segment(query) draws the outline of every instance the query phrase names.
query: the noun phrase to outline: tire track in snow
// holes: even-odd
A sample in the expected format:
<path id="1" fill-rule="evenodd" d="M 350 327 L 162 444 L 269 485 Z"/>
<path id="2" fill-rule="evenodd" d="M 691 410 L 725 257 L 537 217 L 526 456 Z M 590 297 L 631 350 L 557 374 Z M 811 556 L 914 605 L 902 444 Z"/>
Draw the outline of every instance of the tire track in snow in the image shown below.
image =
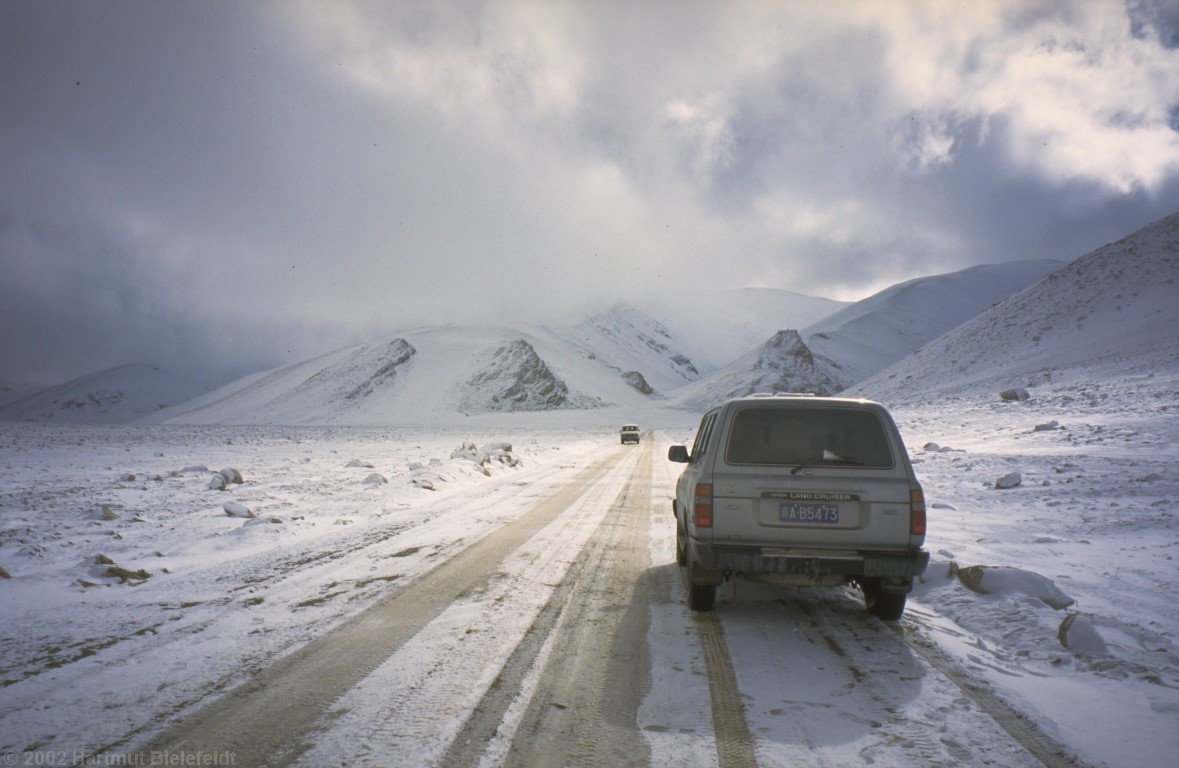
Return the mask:
<path id="1" fill-rule="evenodd" d="M 755 768 L 757 764 L 752 736 L 746 720 L 739 687 L 724 636 L 723 627 L 714 612 L 693 614 L 693 618 L 704 654 L 706 664 L 719 768 Z"/>
<path id="2" fill-rule="evenodd" d="M 500 561 L 555 518 L 616 463 L 613 454 L 595 463 L 555 494 L 409 584 L 267 668 L 239 688 L 203 707 L 155 738 L 134 756 L 148 764 L 152 753 L 197 754 L 233 753 L 236 766 L 282 765 L 297 757 L 304 747 L 302 737 L 336 698 L 360 681 L 462 594 L 490 573 Z"/>
<path id="3" fill-rule="evenodd" d="M 650 662 L 646 643 L 652 587 L 649 571 L 648 536 L 651 477 L 654 445 L 648 441 L 637 468 L 593 538 L 584 565 L 563 605 L 561 616 L 552 631 L 551 650 L 503 762 L 509 766 L 612 766 L 647 766 L 650 748 L 636 726 L 638 708 L 646 691 Z"/>
<path id="4" fill-rule="evenodd" d="M 956 686 L 1013 739 L 1047 768 L 1092 768 L 1074 754 L 1039 728 L 1033 719 L 1013 707 L 993 690 L 989 684 L 974 677 L 962 669 L 931 640 L 901 625 L 889 624 L 889 628 L 910 648 L 928 664 Z"/>

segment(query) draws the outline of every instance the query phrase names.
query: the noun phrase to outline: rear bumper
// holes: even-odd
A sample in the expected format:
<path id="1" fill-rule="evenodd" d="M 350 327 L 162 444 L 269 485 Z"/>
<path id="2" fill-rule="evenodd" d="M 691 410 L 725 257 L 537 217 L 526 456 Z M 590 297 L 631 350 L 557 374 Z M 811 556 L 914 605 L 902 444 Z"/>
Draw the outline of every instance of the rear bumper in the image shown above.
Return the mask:
<path id="1" fill-rule="evenodd" d="M 691 540 L 691 554 L 692 580 L 697 583 L 721 583 L 726 573 L 755 574 L 794 574 L 818 577 L 825 576 L 842 576 L 849 579 L 862 578 L 873 578 L 909 580 L 925 571 L 929 560 L 929 553 L 922 549 L 906 553 L 865 551 L 833 551 L 777 548 L 715 546 Z"/>

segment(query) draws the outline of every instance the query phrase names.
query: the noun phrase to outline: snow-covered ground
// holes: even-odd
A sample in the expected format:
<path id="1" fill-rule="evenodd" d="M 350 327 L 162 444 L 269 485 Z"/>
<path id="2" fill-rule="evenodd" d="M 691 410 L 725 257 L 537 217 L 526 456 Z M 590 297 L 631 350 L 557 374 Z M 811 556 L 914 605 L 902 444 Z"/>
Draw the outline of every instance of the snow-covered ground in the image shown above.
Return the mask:
<path id="1" fill-rule="evenodd" d="M 586 413 L 504 414 L 499 425 L 403 429 L 0 425 L 0 564 L 10 577 L 0 581 L 0 752 L 117 749 L 139 743 L 154 729 L 324 631 L 515 517 L 618 447 L 616 424 L 588 425 Z M 912 597 L 901 632 L 947 655 L 969 680 L 982 683 L 1090 765 L 1166 765 L 1179 750 L 1179 615 L 1172 606 L 1178 585 L 1179 391 L 1175 378 L 1143 376 L 1083 385 L 1032 387 L 1025 402 L 1002 402 L 994 392 L 894 409 L 927 495 L 931 565 Z M 965 751 L 1002 765 L 1010 746 L 996 727 L 994 748 L 979 754 L 980 735 L 960 716 L 967 703 L 956 686 L 915 682 L 909 662 L 881 649 L 892 635 L 857 609 L 860 649 L 846 649 L 866 677 L 839 701 L 830 729 L 830 757 L 867 761 L 887 738 L 922 742 L 914 723 L 946 717 L 938 750 L 973 744 Z M 793 711 L 759 668 L 790 663 L 765 627 L 783 623 L 779 598 L 813 607 L 819 621 L 836 621 L 855 596 L 841 591 L 775 591 L 744 584 L 734 605 L 720 601 L 721 618 L 762 765 L 786 764 L 791 754 L 774 736 Z M 699 658 L 683 638 L 690 619 L 682 601 L 651 615 L 652 688 L 640 711 L 654 764 L 706 764 L 713 758 L 704 728 L 689 736 L 671 725 L 708 714 L 681 710 L 702 679 L 691 671 Z M 503 566 L 520 570 L 495 613 L 499 635 L 522 632 L 573 556 Z M 467 607 L 444 615 L 429 637 L 461 634 L 498 595 L 471 595 Z M 650 411 L 642 424 L 661 426 L 660 441 L 687 440 L 695 414 Z M 652 563 L 671 568 L 670 515 L 653 514 Z M 663 510 L 677 468 L 659 459 L 652 479 L 651 504 Z M 238 469 L 244 482 L 215 490 L 217 472 Z M 812 668 L 806 678 L 816 691 L 837 685 Z M 349 718 L 364 718 L 367 698 L 359 688 Z M 1019 472 L 1020 485 L 997 490 L 997 478 Z M 847 628 L 828 642 L 852 643 Z M 318 737 L 333 744 L 330 728 Z"/>
<path id="2" fill-rule="evenodd" d="M 391 582 L 409 579 L 518 514 L 528 498 L 565 481 L 602 446 L 602 436 L 561 430 L 545 433 L 339 429 L 0 426 L 0 564 L 11 578 L 0 580 L 0 751 L 88 749 L 121 742 L 214 691 L 242 680 L 260 666 L 324 631 L 389 589 Z M 498 449 L 485 465 L 462 448 L 472 441 L 484 447 L 511 441 L 511 453 Z M 237 469 L 244 482 L 218 490 L 209 487 L 221 469 Z M 255 517 L 234 516 L 238 504 Z"/>
<path id="3" fill-rule="evenodd" d="M 1068 388 L 1032 387 L 1027 402 L 1003 402 L 993 393 L 896 411 L 928 502 L 930 566 L 911 600 L 911 618 L 973 674 L 984 678 L 1037 720 L 1041 727 L 1090 762 L 1123 765 L 1167 765 L 1179 751 L 1179 616 L 1173 600 L 1179 583 L 1179 381 L 1141 377 Z M 1008 489 L 995 488 L 998 478 L 1019 472 L 1020 484 Z"/>

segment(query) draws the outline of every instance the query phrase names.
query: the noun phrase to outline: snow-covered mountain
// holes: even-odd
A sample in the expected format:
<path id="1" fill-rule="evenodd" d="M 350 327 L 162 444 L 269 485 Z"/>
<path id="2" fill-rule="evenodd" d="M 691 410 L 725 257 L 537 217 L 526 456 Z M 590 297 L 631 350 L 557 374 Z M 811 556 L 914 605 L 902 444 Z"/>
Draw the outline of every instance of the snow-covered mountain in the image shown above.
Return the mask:
<path id="1" fill-rule="evenodd" d="M 153 415 L 151 422 L 226 424 L 334 424 L 351 425 L 432 424 L 466 414 L 596 408 L 609 405 L 645 404 L 648 398 L 593 352 L 542 326 L 452 325 L 414 330 L 396 337 L 346 348 L 305 362 L 248 377 L 181 406 Z"/>
<path id="2" fill-rule="evenodd" d="M 512 323 L 453 325 L 413 330 L 242 379 L 214 391 L 149 366 L 122 366 L 0 404 L 0 420 L 238 424 L 435 424 L 476 415 L 515 411 L 616 409 L 636 417 L 670 407 L 698 410 L 731 395 L 759 391 L 851 392 L 902 401 L 910 393 L 1029 383 L 1067 369 L 1103 366 L 1120 373 L 1174 366 L 1179 291 L 1174 286 L 1177 214 L 1062 268 L 1020 293 L 1058 264 L 1047 260 L 983 266 L 901 283 L 853 305 L 772 289 L 721 290 L 661 297 L 641 310 L 621 304 L 590 317 L 554 325 Z"/>
<path id="3" fill-rule="evenodd" d="M 553 372 L 528 341 L 520 337 L 497 348 L 486 363 L 462 384 L 462 403 L 464 410 L 520 411 L 538 411 L 577 407 L 593 407 L 602 403 L 598 400 L 571 394 L 568 385 Z"/>
<path id="4" fill-rule="evenodd" d="M 852 391 L 896 402 L 934 393 L 967 392 L 1084 380 L 1116 380 L 1123 377 L 1174 377 L 1179 374 L 1179 221 L 1178 212 L 1116 242 L 1089 253 L 923 347 L 919 351 L 854 387 Z"/>
<path id="5" fill-rule="evenodd" d="M 650 298 L 643 305 L 643 310 L 649 315 L 658 319 L 677 342 L 682 352 L 692 359 L 696 368 L 703 373 L 718 369 L 758 346 L 781 329 L 807 327 L 851 304 L 781 289 L 747 287 L 739 289 L 719 289 L 669 293 Z"/>
<path id="6" fill-rule="evenodd" d="M 781 330 L 760 346 L 716 372 L 698 381 L 681 388 L 676 395 L 676 404 L 695 410 L 706 410 L 728 398 L 763 392 L 809 392 L 821 395 L 832 395 L 842 390 L 845 384 L 843 372 L 839 365 L 824 357 L 813 354 L 796 330 Z"/>
<path id="7" fill-rule="evenodd" d="M 667 392 L 699 378 L 700 372 L 691 358 L 676 347 L 678 340 L 661 324 L 649 316 L 629 306 L 619 304 L 608 311 L 589 318 L 570 329 L 569 334 L 573 341 L 605 364 L 619 371 L 620 376 L 630 375 L 640 392 L 642 381 L 655 392 Z"/>
<path id="8" fill-rule="evenodd" d="M 0 381 L 0 408 L 10 403 L 32 394 L 42 388 L 33 386 L 5 381 Z"/>
<path id="9" fill-rule="evenodd" d="M 124 423 L 147 415 L 167 406 L 185 402 L 209 390 L 206 385 L 189 377 L 181 376 L 150 364 L 129 364 L 108 369 L 77 378 L 60 385 L 34 391 L 0 406 L 0 421 L 45 421 L 55 423 Z"/>
<path id="10" fill-rule="evenodd" d="M 801 333 L 811 351 L 837 361 L 845 370 L 850 382 L 862 380 L 915 351 L 934 339 L 1015 293 L 1024 289 L 1066 264 L 1055 260 L 1034 260 L 977 266 L 951 273 L 919 278 L 897 284 L 838 311 L 803 329 Z"/>

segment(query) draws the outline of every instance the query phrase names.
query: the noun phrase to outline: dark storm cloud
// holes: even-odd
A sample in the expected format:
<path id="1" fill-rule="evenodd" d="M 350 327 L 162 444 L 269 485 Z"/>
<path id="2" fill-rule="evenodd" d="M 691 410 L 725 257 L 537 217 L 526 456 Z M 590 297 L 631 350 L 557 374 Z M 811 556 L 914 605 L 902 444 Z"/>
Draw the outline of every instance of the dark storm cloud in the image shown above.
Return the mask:
<path id="1" fill-rule="evenodd" d="M 4 3 L 0 13 L 0 379 L 53 381 L 126 362 L 149 361 L 223 378 L 424 323 L 523 315 L 548 316 L 584 305 L 708 285 L 765 285 L 846 299 L 919 275 L 1014 258 L 1072 258 L 1171 212 L 1179 193 L 1179 134 L 1174 129 L 1179 73 L 1175 15 L 1166 3 L 980 3 L 962 7 L 851 1 L 839 4 L 475 3 Z"/>

